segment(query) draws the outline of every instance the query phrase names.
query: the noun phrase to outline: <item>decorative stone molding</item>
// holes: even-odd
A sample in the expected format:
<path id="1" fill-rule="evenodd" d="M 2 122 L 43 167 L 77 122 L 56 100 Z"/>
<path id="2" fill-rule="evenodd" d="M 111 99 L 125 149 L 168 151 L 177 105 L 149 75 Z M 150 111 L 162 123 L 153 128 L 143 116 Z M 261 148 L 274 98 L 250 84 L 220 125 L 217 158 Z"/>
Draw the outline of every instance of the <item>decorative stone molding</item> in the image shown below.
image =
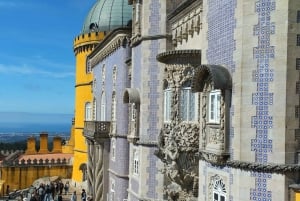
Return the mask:
<path id="1" fill-rule="evenodd" d="M 120 28 L 113 31 L 105 37 L 95 49 L 88 57 L 87 61 L 91 63 L 90 64 L 92 68 L 95 66 L 105 58 L 122 46 L 126 45 L 128 42 L 128 45 L 130 40 L 131 34 L 131 29 L 127 28 Z"/>
<path id="2" fill-rule="evenodd" d="M 144 36 L 146 35 L 140 36 L 142 35 L 137 35 L 132 37 L 130 42 L 131 47 L 134 47 L 138 45 L 143 41 L 153 40 L 166 39 L 170 39 L 171 41 L 172 36 L 169 34 L 160 34 L 158 35 L 152 35 Z"/>
<path id="3" fill-rule="evenodd" d="M 211 159 L 215 156 L 212 154 L 212 158 L 207 158 L 204 152 L 199 152 L 199 156 L 200 160 L 203 160 L 215 166 L 222 167 L 227 167 L 237 169 L 239 169 L 243 171 L 257 172 L 268 173 L 273 173 L 285 175 L 290 173 L 294 173 L 296 172 L 300 173 L 300 165 L 298 164 L 282 164 L 268 163 L 264 164 L 255 162 L 250 162 L 234 160 L 228 160 L 226 159 L 226 155 L 224 155 L 224 159 L 220 158 L 221 157 L 216 155 L 214 159 Z M 217 159 L 222 159 L 218 161 Z"/>
<path id="4" fill-rule="evenodd" d="M 261 172 L 268 173 L 287 174 L 293 172 L 300 172 L 300 165 L 298 164 L 276 164 L 268 163 L 264 164 L 258 163 L 248 162 L 240 161 L 236 161 L 232 160 L 234 161 L 227 161 L 225 165 L 232 168 L 240 169 L 246 171 Z"/>
<path id="5" fill-rule="evenodd" d="M 199 34 L 202 27 L 202 1 L 197 1 L 200 2 L 198 5 L 196 0 L 189 1 L 185 1 L 185 3 L 181 3 L 178 8 L 177 8 L 171 13 L 168 16 L 171 26 L 172 40 L 172 44 L 176 47 L 179 43 L 180 45 L 183 41 L 187 41 L 189 37 L 193 37 L 195 34 Z M 185 7 L 190 6 L 186 3 L 191 3 L 192 8 L 188 9 L 184 9 L 184 11 L 188 10 L 188 12 L 182 13 L 181 14 L 182 11 L 181 7 Z"/>
<path id="6" fill-rule="evenodd" d="M 173 50 L 165 52 L 158 54 L 156 58 L 157 58 L 158 61 L 165 64 L 172 65 L 172 64 L 177 66 L 180 67 L 180 65 L 188 66 L 192 66 L 195 67 L 201 64 L 201 50 L 197 49 L 188 49 L 186 50 Z"/>

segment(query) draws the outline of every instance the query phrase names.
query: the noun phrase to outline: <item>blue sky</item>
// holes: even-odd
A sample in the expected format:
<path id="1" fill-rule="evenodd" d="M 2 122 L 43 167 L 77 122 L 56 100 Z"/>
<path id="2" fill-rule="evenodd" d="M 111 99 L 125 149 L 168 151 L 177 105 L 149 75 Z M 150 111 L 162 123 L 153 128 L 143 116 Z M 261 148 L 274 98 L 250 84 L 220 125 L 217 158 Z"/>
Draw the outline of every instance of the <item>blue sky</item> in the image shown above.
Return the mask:
<path id="1" fill-rule="evenodd" d="M 1 25 L 0 37 L 0 112 L 52 113 L 67 114 L 74 114 L 75 58 L 73 52 L 73 39 L 80 33 L 84 20 L 90 9 L 96 0 L 0 0 L 0 27 Z"/>

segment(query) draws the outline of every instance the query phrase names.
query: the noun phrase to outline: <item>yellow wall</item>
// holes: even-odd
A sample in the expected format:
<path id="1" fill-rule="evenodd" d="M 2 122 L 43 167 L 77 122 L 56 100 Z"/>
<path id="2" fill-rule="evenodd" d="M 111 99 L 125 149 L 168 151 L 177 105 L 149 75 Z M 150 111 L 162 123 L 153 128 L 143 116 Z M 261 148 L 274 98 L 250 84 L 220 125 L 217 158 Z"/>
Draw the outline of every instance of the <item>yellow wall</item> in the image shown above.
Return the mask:
<path id="1" fill-rule="evenodd" d="M 72 166 L 68 165 L 58 165 L 54 166 L 48 165 L 46 166 L 26 166 L 20 167 L 22 166 L 12 167 L 1 167 L 0 171 L 1 171 L 2 180 L 4 188 L 8 185 L 9 185 L 11 191 L 19 189 L 23 189 L 27 188 L 31 186 L 35 180 L 43 177 L 47 177 L 58 176 L 62 178 L 70 178 L 71 176 L 72 170 Z M 3 191 L 4 190 L 4 194 L 6 189 L 4 189 L 0 190 L 0 195 L 3 195 Z"/>
<path id="2" fill-rule="evenodd" d="M 92 73 L 86 73 L 86 58 L 92 51 L 95 47 L 104 37 L 104 33 L 100 32 L 93 32 L 76 37 L 74 43 L 74 49 L 76 62 L 75 95 L 75 114 L 74 137 L 74 156 L 72 178 L 74 181 L 81 182 L 82 180 L 82 173 L 80 169 L 80 165 L 86 163 L 88 158 L 87 149 L 83 132 L 85 116 L 85 104 L 88 102 L 92 103 L 92 98 L 91 83 L 93 79 Z"/>
<path id="3" fill-rule="evenodd" d="M 73 123 L 72 126 L 70 130 L 70 136 L 69 141 L 66 142 L 66 145 L 62 146 L 62 153 L 69 154 L 73 154 L 74 152 L 74 148 L 75 138 L 74 133 L 75 131 Z"/>
<path id="4" fill-rule="evenodd" d="M 295 201 L 300 201 L 300 192 L 296 192 L 295 195 Z"/>

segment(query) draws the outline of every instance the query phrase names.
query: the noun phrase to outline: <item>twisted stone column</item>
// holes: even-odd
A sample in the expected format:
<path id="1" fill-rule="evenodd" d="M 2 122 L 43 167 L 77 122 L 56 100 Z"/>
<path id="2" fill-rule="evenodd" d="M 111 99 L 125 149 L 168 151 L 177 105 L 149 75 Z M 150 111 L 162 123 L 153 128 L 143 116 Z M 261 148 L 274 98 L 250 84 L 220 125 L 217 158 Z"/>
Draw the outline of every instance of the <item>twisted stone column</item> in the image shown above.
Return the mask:
<path id="1" fill-rule="evenodd" d="M 95 196 L 94 200 L 101 201 L 103 201 L 103 147 L 104 145 L 102 144 L 98 144 L 100 145 L 97 145 L 95 157 L 95 167 L 94 178 L 95 182 L 94 189 L 95 193 L 94 197 Z"/>
<path id="2" fill-rule="evenodd" d="M 93 181 L 94 175 L 93 171 L 94 167 L 94 145 L 92 141 L 88 141 L 88 163 L 87 167 L 88 179 L 87 183 L 88 187 L 87 192 L 88 194 L 92 195 L 94 194 L 93 187 L 93 183 L 94 183 Z"/>

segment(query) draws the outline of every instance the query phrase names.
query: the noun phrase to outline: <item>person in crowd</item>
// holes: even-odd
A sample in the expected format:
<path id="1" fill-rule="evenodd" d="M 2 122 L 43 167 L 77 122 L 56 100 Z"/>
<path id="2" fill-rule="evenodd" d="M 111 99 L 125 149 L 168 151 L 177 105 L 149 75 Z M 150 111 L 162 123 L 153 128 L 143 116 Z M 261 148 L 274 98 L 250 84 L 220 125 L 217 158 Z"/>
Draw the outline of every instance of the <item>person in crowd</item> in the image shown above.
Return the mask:
<path id="1" fill-rule="evenodd" d="M 37 188 L 38 198 L 39 201 L 43 201 L 44 197 L 45 189 L 44 190 L 44 185 L 41 183 L 38 189 Z"/>
<path id="2" fill-rule="evenodd" d="M 69 188 L 69 182 L 67 181 L 64 186 L 65 194 L 66 196 L 68 194 Z"/>
<path id="3" fill-rule="evenodd" d="M 70 201 L 77 201 L 77 197 L 76 192 L 75 190 L 72 194 Z"/>
<path id="4" fill-rule="evenodd" d="M 86 198 L 87 200 L 87 196 L 85 190 L 85 189 L 82 189 L 81 198 L 82 201 L 87 201 Z"/>
<path id="5" fill-rule="evenodd" d="M 59 181 L 59 194 L 62 194 L 64 187 L 64 185 L 62 181 Z"/>

